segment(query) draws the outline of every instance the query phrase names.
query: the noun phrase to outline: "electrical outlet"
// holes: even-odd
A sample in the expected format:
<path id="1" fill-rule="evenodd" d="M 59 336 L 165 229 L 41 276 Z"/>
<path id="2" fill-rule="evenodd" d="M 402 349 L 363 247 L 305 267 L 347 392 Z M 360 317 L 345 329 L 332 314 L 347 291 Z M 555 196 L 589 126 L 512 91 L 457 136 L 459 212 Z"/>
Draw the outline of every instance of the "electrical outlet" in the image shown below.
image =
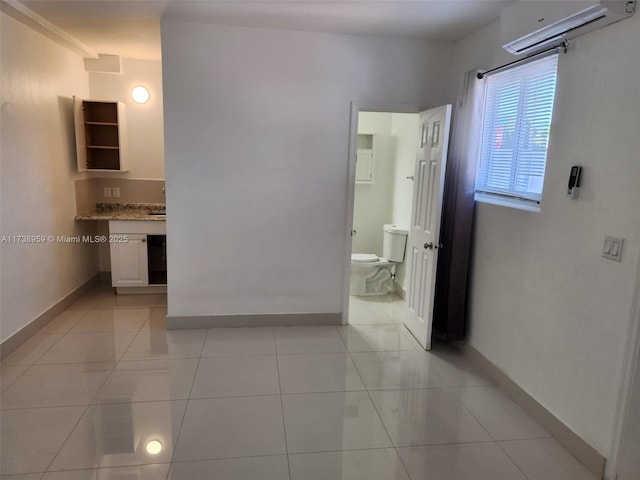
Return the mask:
<path id="1" fill-rule="evenodd" d="M 104 187 L 103 192 L 104 199 L 105 198 L 111 198 L 112 196 L 112 189 L 109 187 Z"/>
<path id="2" fill-rule="evenodd" d="M 112 194 L 114 198 L 119 198 L 120 196 L 120 188 L 118 187 L 113 187 L 112 190 Z"/>

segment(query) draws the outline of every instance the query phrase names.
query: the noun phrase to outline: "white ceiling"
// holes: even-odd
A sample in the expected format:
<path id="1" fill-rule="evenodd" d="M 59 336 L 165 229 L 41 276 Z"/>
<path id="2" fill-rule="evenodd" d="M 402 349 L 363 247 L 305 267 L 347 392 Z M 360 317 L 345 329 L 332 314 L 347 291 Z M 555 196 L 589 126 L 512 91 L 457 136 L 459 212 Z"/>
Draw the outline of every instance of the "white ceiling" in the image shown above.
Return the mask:
<path id="1" fill-rule="evenodd" d="M 346 1 L 312 0 L 275 1 L 265 0 L 252 1 L 232 0 L 225 1 L 155 0 L 23 0 L 21 3 L 99 53 L 117 54 L 127 58 L 160 60 L 160 18 L 228 25 L 353 34 L 413 37 L 437 40 L 455 40 L 485 25 L 499 16 L 499 10 L 514 0 L 429 0 L 417 1 L 395 0 L 350 0 Z"/>

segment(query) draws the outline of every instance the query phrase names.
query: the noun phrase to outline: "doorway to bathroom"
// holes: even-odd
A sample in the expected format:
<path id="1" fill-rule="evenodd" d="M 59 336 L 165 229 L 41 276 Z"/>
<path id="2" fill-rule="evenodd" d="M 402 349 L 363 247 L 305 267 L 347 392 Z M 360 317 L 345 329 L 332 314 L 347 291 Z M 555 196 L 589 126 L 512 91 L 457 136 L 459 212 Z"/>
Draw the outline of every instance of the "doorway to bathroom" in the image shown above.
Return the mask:
<path id="1" fill-rule="evenodd" d="M 419 146 L 420 121 L 419 108 L 402 106 L 372 109 L 360 108 L 351 119 L 357 121 L 355 144 L 355 171 L 353 187 L 353 219 L 351 233 L 352 262 L 350 266 L 348 303 L 345 310 L 348 314 L 348 323 L 353 325 L 392 324 L 402 327 L 407 309 L 405 302 L 408 276 L 406 248 L 412 208 L 416 151 Z"/>

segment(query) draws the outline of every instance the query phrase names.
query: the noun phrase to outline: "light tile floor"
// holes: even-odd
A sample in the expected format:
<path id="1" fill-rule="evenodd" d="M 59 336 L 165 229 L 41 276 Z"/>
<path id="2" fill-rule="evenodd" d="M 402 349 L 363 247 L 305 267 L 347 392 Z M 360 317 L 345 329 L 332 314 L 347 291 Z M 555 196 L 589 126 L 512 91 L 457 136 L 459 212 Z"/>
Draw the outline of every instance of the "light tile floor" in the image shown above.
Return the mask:
<path id="1" fill-rule="evenodd" d="M 595 478 L 534 421 L 468 362 L 447 345 L 437 344 L 431 352 L 424 352 L 401 324 L 405 304 L 397 297 L 352 297 L 349 327 L 299 327 L 165 331 L 166 297 L 161 295 L 115 296 L 110 288 L 102 287 L 88 293 L 1 363 L 1 479 L 28 480 L 209 480 L 586 480 Z"/>

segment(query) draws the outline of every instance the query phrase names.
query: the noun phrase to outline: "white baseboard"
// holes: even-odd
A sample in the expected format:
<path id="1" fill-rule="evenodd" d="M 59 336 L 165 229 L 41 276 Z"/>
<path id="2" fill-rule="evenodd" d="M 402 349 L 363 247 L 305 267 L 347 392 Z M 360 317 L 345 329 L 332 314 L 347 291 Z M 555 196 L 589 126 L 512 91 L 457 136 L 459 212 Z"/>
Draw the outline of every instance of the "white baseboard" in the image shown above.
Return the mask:
<path id="1" fill-rule="evenodd" d="M 342 325 L 342 313 L 306 313 L 302 314 L 263 314 L 241 315 L 220 315 L 198 316 L 167 316 L 167 329 L 200 329 L 226 327 L 254 327 L 277 326 L 302 326 L 325 325 Z"/>
<path id="2" fill-rule="evenodd" d="M 393 284 L 394 288 L 394 293 L 396 293 L 401 299 L 406 300 L 406 296 L 407 292 L 406 291 L 398 282 L 394 280 Z"/>
<path id="3" fill-rule="evenodd" d="M 99 273 L 78 287 L 70 293 L 11 336 L 4 340 L 0 345 L 0 359 L 4 359 L 23 344 L 43 327 L 72 305 L 76 301 L 89 289 L 93 286 L 101 282 L 101 274 Z"/>
<path id="4" fill-rule="evenodd" d="M 513 381 L 507 375 L 473 347 L 465 342 L 456 342 L 455 346 L 477 367 L 481 370 L 515 402 L 540 424 L 566 449 L 572 454 L 591 472 L 600 480 L 603 475 L 606 458 L 562 422 Z"/>
<path id="5" fill-rule="evenodd" d="M 151 294 L 162 294 L 167 293 L 167 289 L 166 285 L 152 285 L 145 287 L 116 287 L 116 293 L 119 295 L 128 295 Z"/>

